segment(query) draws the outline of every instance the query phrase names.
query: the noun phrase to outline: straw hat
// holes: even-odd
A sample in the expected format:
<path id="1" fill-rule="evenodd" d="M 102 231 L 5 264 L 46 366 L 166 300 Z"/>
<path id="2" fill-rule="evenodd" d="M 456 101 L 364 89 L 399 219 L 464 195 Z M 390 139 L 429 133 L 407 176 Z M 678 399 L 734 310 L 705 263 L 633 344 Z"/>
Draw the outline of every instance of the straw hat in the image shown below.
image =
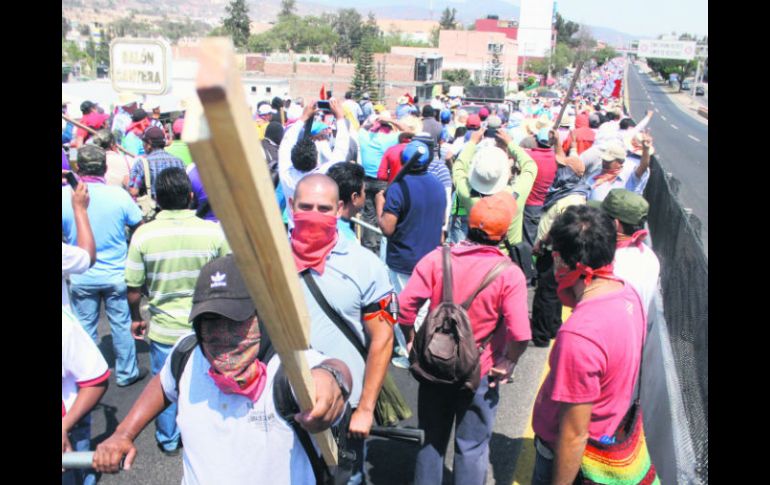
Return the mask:
<path id="1" fill-rule="evenodd" d="M 527 119 L 524 124 L 525 127 L 529 134 L 533 136 L 537 134 L 541 129 L 551 127 L 551 122 L 547 116 L 548 115 L 542 114 L 539 118 L 535 119 Z"/>
<path id="2" fill-rule="evenodd" d="M 637 156 L 642 156 L 642 148 L 643 133 L 638 133 L 633 136 L 626 136 L 624 139 L 624 144 L 627 151 L 632 153 Z M 655 153 L 655 148 L 651 144 L 649 154 L 652 155 Z"/>

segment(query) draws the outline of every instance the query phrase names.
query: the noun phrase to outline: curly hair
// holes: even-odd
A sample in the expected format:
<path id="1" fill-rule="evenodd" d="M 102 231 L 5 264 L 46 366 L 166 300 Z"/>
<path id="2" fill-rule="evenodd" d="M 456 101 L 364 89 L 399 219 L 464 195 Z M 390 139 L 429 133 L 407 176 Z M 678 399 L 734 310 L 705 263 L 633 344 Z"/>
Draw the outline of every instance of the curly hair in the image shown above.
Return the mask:
<path id="1" fill-rule="evenodd" d="M 613 261 L 616 247 L 616 229 L 613 219 L 603 211 L 586 205 L 569 206 L 554 222 L 549 232 L 554 251 L 558 251 L 563 262 L 573 270 L 578 262 L 595 269 L 605 266 Z"/>
<path id="2" fill-rule="evenodd" d="M 317 166 L 318 151 L 313 141 L 308 138 L 303 138 L 298 141 L 291 151 L 291 161 L 293 166 L 298 170 L 302 172 L 308 172 Z"/>

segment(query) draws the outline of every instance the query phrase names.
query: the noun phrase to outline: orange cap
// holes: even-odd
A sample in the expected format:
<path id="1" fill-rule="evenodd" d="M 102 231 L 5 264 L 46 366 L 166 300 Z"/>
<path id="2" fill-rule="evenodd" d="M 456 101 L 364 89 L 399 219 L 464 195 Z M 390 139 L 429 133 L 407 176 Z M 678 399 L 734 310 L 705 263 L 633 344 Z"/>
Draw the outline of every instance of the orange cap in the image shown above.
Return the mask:
<path id="1" fill-rule="evenodd" d="M 498 192 L 497 194 L 483 198 L 476 203 L 471 209 L 469 217 L 469 229 L 477 228 L 483 231 L 490 240 L 501 240 L 507 233 L 509 227 L 517 211 L 517 206 L 516 201 L 510 193 L 506 192 Z"/>

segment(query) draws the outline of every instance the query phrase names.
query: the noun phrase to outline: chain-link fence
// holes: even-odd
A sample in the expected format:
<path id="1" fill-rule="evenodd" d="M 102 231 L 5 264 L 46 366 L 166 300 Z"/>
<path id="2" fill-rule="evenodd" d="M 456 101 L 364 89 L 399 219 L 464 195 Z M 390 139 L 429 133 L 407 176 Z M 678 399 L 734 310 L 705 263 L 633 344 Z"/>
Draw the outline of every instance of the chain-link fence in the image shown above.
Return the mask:
<path id="1" fill-rule="evenodd" d="M 650 429 L 650 451 L 653 456 L 659 455 L 664 469 L 671 468 L 671 457 L 660 453 L 673 447 L 678 483 L 708 482 L 708 261 L 701 242 L 699 220 L 683 209 L 677 197 L 679 181 L 669 175 L 653 156 L 649 183 L 645 191 L 645 197 L 651 206 L 648 221 L 655 251 L 661 262 L 661 289 L 662 297 L 650 312 L 650 323 L 665 324 L 668 331 L 658 349 L 662 352 L 645 363 L 645 369 L 653 365 L 665 374 L 666 389 L 659 388 L 667 394 L 661 397 L 668 400 L 668 414 L 663 419 L 671 421 L 671 430 L 656 435 L 656 429 Z M 662 442 L 657 452 L 653 450 L 656 439 Z M 646 421 L 655 421 L 645 408 Z M 660 300 L 664 311 L 660 315 Z"/>

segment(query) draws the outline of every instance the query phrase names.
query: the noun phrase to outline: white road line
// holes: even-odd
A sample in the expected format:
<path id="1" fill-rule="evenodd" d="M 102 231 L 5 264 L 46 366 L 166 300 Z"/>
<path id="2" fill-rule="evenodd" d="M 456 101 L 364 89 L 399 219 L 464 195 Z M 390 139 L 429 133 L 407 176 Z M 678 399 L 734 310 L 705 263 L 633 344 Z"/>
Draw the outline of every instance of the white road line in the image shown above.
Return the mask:
<path id="1" fill-rule="evenodd" d="M 671 127 L 678 130 L 679 129 L 676 125 L 672 124 L 671 123 Z"/>
<path id="2" fill-rule="evenodd" d="M 659 109 L 657 108 L 655 108 L 655 112 L 659 113 Z"/>
<path id="3" fill-rule="evenodd" d="M 661 119 L 665 121 L 668 119 L 666 117 L 661 115 Z"/>
<path id="4" fill-rule="evenodd" d="M 697 138 L 691 135 L 689 135 L 687 136 L 697 142 L 699 142 L 701 141 Z"/>

